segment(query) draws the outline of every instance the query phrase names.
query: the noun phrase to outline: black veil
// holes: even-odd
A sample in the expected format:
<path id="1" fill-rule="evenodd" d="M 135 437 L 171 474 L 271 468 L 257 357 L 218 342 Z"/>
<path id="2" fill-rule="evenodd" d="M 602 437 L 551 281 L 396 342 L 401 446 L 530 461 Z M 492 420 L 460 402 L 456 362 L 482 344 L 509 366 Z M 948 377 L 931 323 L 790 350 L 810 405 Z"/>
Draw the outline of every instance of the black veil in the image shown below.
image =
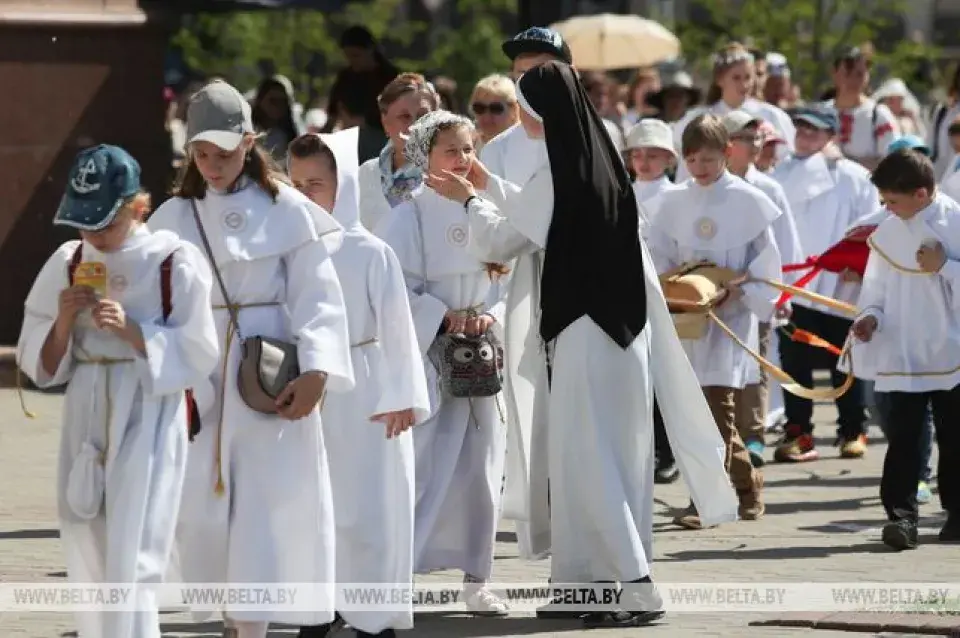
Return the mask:
<path id="1" fill-rule="evenodd" d="M 572 68 L 563 62 L 551 61 L 529 71 L 520 79 L 519 88 L 529 106 L 542 120 L 552 175 L 554 198 L 552 221 L 547 236 L 544 266 L 541 283 L 541 336 L 548 342 L 580 317 L 587 315 L 622 348 L 628 348 L 646 325 L 646 300 L 642 250 L 639 235 L 638 210 L 629 176 L 605 126 Z"/>

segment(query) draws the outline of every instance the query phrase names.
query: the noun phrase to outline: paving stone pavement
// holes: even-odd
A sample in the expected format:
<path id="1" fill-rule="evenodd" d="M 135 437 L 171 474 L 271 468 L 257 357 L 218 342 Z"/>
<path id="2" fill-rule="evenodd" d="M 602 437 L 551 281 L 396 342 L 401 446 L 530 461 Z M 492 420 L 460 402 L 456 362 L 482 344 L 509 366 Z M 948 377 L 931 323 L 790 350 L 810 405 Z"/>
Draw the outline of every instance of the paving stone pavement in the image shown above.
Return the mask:
<path id="1" fill-rule="evenodd" d="M 943 519 L 938 503 L 922 506 L 921 546 L 915 551 L 896 554 L 885 551 L 879 540 L 879 528 L 884 522 L 878 498 L 878 484 L 884 443 L 873 443 L 866 459 L 840 461 L 832 444 L 833 407 L 818 406 L 816 414 L 823 460 L 806 465 L 766 466 L 767 516 L 760 521 L 735 523 L 699 532 L 680 531 L 670 523 L 671 516 L 689 500 L 682 482 L 656 488 L 655 554 L 654 579 L 660 583 L 763 582 L 951 582 L 960 580 L 960 556 L 955 548 L 936 544 L 935 536 Z M 15 391 L 0 390 L 0 471 L 5 480 L 0 483 L 0 582 L 57 581 L 64 577 L 55 516 L 54 483 L 61 399 L 57 395 L 28 392 L 27 403 L 39 417 L 31 421 L 22 416 Z M 756 613 L 669 614 L 659 626 L 637 629 L 584 631 L 576 622 L 535 620 L 530 614 L 494 619 L 418 615 L 416 629 L 400 634 L 412 638 L 476 638 L 500 636 L 591 636 L 617 638 L 632 636 L 707 636 L 832 638 L 857 634 L 820 630 L 748 626 L 748 622 L 770 617 L 761 610 Z M 72 630 L 71 616 L 65 614 L 23 613 L 0 615 L 0 638 L 56 638 Z M 509 525 L 503 524 L 497 545 L 494 581 L 546 582 L 549 563 L 519 561 Z M 220 623 L 194 624 L 186 614 L 163 615 L 164 638 L 220 637 Z M 458 574 L 442 573 L 423 578 L 430 581 L 459 580 Z M 294 628 L 272 630 L 270 638 L 296 635 Z M 346 629 L 337 638 L 350 637 Z"/>

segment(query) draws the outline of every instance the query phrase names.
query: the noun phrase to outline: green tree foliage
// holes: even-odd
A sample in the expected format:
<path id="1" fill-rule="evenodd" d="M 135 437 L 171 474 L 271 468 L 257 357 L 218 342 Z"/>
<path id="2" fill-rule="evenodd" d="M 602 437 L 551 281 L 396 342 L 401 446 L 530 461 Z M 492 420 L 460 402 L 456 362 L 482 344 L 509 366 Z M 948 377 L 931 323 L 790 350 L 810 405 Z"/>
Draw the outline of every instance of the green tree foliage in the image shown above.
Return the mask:
<path id="1" fill-rule="evenodd" d="M 728 42 L 737 41 L 766 50 L 779 51 L 789 59 L 795 81 L 801 84 L 804 96 L 815 96 L 828 87 L 833 56 L 843 46 L 872 43 L 876 53 L 874 60 L 881 69 L 893 76 L 908 77 L 914 71 L 917 60 L 935 56 L 935 48 L 903 37 L 891 37 L 897 20 L 914 0 L 700 0 L 695 12 L 697 19 L 675 25 L 683 46 L 684 57 L 704 73 L 709 74 L 710 54 Z"/>

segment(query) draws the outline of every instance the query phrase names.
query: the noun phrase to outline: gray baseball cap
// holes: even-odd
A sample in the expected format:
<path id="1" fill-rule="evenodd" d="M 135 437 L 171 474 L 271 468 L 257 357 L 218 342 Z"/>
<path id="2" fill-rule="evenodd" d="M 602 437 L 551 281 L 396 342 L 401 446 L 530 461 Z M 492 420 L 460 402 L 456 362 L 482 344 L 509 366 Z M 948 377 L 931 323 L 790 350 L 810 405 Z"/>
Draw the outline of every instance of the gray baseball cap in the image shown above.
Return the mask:
<path id="1" fill-rule="evenodd" d="M 252 113 L 250 105 L 234 87 L 221 80 L 214 80 L 191 97 L 187 112 L 187 144 L 199 141 L 207 141 L 227 151 L 233 151 L 240 145 L 245 135 L 255 133 L 252 121 Z"/>

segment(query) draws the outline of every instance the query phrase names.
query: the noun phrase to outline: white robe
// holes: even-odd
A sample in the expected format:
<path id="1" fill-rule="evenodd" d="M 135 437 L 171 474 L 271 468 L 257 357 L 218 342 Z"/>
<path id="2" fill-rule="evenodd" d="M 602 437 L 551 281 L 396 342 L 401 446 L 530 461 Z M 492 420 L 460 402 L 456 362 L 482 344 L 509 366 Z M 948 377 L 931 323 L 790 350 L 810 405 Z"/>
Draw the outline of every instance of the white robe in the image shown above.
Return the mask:
<path id="1" fill-rule="evenodd" d="M 395 207 L 376 233 L 394 249 L 402 267 L 410 297 L 413 318 L 430 390 L 432 417 L 414 429 L 416 476 L 415 571 L 419 573 L 454 568 L 481 579 L 489 578 L 492 568 L 495 535 L 500 507 L 506 431 L 501 415 L 500 396 L 470 399 L 439 396 L 437 371 L 426 356 L 447 311 L 474 308 L 480 313 L 489 313 L 497 319 L 495 329 L 502 339 L 499 325 L 503 318 L 502 287 L 490 279 L 482 263 L 466 253 L 467 227 L 463 206 L 443 198 L 428 188 L 422 188 L 411 200 Z M 423 234 L 418 230 L 417 205 L 420 209 Z"/>
<path id="2" fill-rule="evenodd" d="M 795 219 L 804 258 L 819 255 L 841 240 L 857 219 L 875 211 L 879 206 L 879 195 L 869 180 L 868 172 L 857 163 L 844 159 L 829 161 L 821 152 L 806 158 L 793 157 L 778 165 L 772 176 L 783 188 Z M 804 288 L 822 295 L 850 303 L 855 303 L 861 286 L 854 282 L 840 282 L 838 274 L 822 271 Z M 799 298 L 793 298 L 790 303 L 808 307 L 827 314 L 842 316 L 839 311 Z"/>
<path id="3" fill-rule="evenodd" d="M 960 260 L 960 205 L 948 198 L 938 197 L 932 204 L 907 221 L 891 215 L 882 221 L 869 239 L 871 249 L 858 306 L 862 316 L 873 315 L 879 326 L 870 342 L 854 341 L 854 352 L 863 351 L 870 363 L 877 392 L 924 392 L 949 390 L 960 384 L 960 325 L 957 318 L 960 311 Z M 935 274 L 920 272 L 915 255 L 920 246 L 928 240 L 940 241 L 948 258 L 941 271 Z"/>
<path id="4" fill-rule="evenodd" d="M 649 575 L 652 549 L 653 481 L 653 391 L 655 387 L 668 435 L 680 468 L 707 525 L 736 520 L 736 499 L 723 470 L 723 444 L 671 322 L 649 257 L 644 250 L 648 307 L 648 326 L 627 350 L 621 349 L 586 316 L 564 329 L 554 342 L 553 379 L 547 402 L 550 435 L 540 422 L 517 421 L 524 459 L 530 459 L 525 489 L 529 510 L 552 544 L 551 579 L 560 584 L 603 580 L 632 581 Z M 543 252 L 553 210 L 552 174 L 543 166 L 522 189 L 496 178 L 487 191 L 500 190 L 502 209 L 480 199 L 469 205 L 471 243 L 474 253 L 487 253 L 487 258 Z M 529 332 L 511 356 L 523 360 L 539 338 L 539 320 L 524 325 Z M 507 299 L 511 305 L 529 304 L 529 299 Z M 549 511 L 546 530 L 538 516 Z M 539 403 L 546 392 L 541 390 L 532 398 Z M 547 476 L 552 501 L 547 509 Z M 659 365 L 648 365 L 653 356 Z"/>
<path id="5" fill-rule="evenodd" d="M 661 176 L 659 179 L 648 182 L 637 180 L 633 183 L 633 188 L 638 207 L 638 214 L 641 237 L 646 238 L 646 233 L 650 222 L 649 217 L 649 209 L 657 209 L 656 205 L 650 202 L 663 193 L 678 188 L 679 186 L 670 181 L 666 176 Z"/>
<path id="6" fill-rule="evenodd" d="M 504 327 L 505 377 L 503 396 L 508 423 L 507 446 L 502 516 L 515 522 L 519 555 L 527 559 L 545 558 L 550 548 L 550 523 L 546 500 L 531 502 L 530 490 L 546 495 L 547 349 L 538 336 L 540 277 L 542 269 L 542 252 L 524 236 L 502 222 L 503 232 L 487 241 L 476 239 L 485 230 L 471 218 L 471 251 L 476 244 L 484 247 L 477 257 L 503 262 L 514 261 L 507 286 Z M 515 185 L 523 185 L 529 182 L 536 171 L 549 165 L 544 141 L 529 138 L 519 123 L 491 140 L 483 149 L 480 159 L 490 172 Z M 501 180 L 491 180 L 485 196 L 502 209 L 506 207 L 507 187 Z M 543 483 L 532 487 L 531 481 Z"/>
<path id="7" fill-rule="evenodd" d="M 279 622 L 304 625 L 322 624 L 333 620 L 334 546 L 335 533 L 329 473 L 319 410 L 296 422 L 253 412 L 240 398 L 236 382 L 240 349 L 235 337 L 213 376 L 214 394 L 197 398 L 205 426 L 192 447 L 186 475 L 190 488 L 183 498 L 178 529 L 178 557 L 183 578 L 189 582 L 296 582 L 329 583 L 330 601 L 316 601 L 321 611 L 225 611 L 227 616 L 239 622 Z M 330 255 L 339 248 L 343 235 L 341 226 L 295 190 L 281 183 L 276 203 L 255 184 L 230 195 L 210 191 L 196 203 L 231 301 L 236 304 L 273 303 L 280 305 L 240 308 L 240 331 L 244 337 L 260 335 L 297 341 L 301 371 L 326 371 L 328 392 L 348 392 L 354 383 L 343 293 Z M 187 242 L 202 246 L 189 201 L 174 197 L 163 204 L 150 219 L 150 226 L 171 229 Z M 218 308 L 215 317 L 222 344 L 225 338 L 229 312 Z M 214 305 L 225 303 L 216 284 L 212 296 Z M 222 495 L 214 491 L 219 473 L 226 487 Z M 220 389 L 224 392 L 222 427 L 217 427 L 221 415 Z"/>
<path id="8" fill-rule="evenodd" d="M 383 193 L 379 160 L 379 155 L 363 163 L 359 168 L 358 176 L 359 192 L 359 215 L 361 224 L 370 232 L 374 232 L 391 210 L 391 205 Z"/>
<path id="9" fill-rule="evenodd" d="M 692 180 L 658 198 L 659 209 L 653 213 L 648 242 L 657 271 L 661 273 L 689 262 L 707 260 L 717 265 L 759 278 L 780 280 L 781 260 L 771 225 L 781 213 L 767 196 L 751 185 L 729 173 L 725 173 L 710 186 L 700 186 Z M 702 387 L 715 386 L 741 389 L 758 377 L 756 362 L 712 321 L 702 339 L 682 341 Z M 763 283 L 745 283 L 743 299 L 721 305 L 715 312 L 743 342 L 754 347 L 758 344 L 758 317 L 769 318 L 780 295 L 777 289 Z"/>
<path id="10" fill-rule="evenodd" d="M 374 415 L 413 408 L 417 424 L 429 417 L 428 391 L 402 271 L 393 250 L 362 227 L 358 218 L 357 157 L 356 128 L 322 138 L 337 158 L 338 190 L 333 216 L 345 228 L 343 244 L 333 258 L 342 285 L 352 343 L 351 350 L 356 386 L 348 392 L 328 394 L 323 413 L 323 429 L 330 470 L 336 528 L 337 583 L 412 584 L 413 566 L 415 489 L 415 466 L 413 433 L 409 431 L 387 440 L 383 423 L 370 421 Z M 359 610 L 340 611 L 344 619 L 354 628 L 374 635 L 388 628 L 408 629 L 413 627 L 413 607 L 411 601 L 403 611 Z"/>
<path id="11" fill-rule="evenodd" d="M 59 292 L 68 287 L 68 266 L 80 241 L 70 241 L 61 246 L 43 266 L 26 300 L 24 320 L 18 347 L 18 364 L 41 389 L 66 384 L 57 484 L 57 500 L 61 539 L 69 580 L 76 583 L 135 583 L 153 585 L 161 582 L 170 559 L 186 467 L 188 444 L 184 390 L 205 384 L 218 359 L 218 341 L 209 304 L 212 276 L 201 253 L 167 232 L 150 232 L 141 226 L 116 252 L 105 254 L 84 243 L 82 260 L 104 262 L 109 282 L 107 296 L 123 304 L 128 320 L 140 324 L 146 348 L 146 356 L 108 332 L 94 328 L 88 313 L 78 318 L 68 350 L 54 375 L 47 374 L 41 362 L 42 347 L 57 317 Z M 80 638 L 160 638 L 157 601 L 144 592 L 136 612 L 79 613 L 75 617 Z M 88 443 L 107 453 L 105 468 L 105 504 L 92 521 L 75 515 L 66 498 L 70 471 L 81 448 Z M 164 324 L 159 265 L 175 250 L 170 279 L 172 312 Z M 84 364 L 80 361 L 97 357 L 132 360 L 110 364 Z"/>

